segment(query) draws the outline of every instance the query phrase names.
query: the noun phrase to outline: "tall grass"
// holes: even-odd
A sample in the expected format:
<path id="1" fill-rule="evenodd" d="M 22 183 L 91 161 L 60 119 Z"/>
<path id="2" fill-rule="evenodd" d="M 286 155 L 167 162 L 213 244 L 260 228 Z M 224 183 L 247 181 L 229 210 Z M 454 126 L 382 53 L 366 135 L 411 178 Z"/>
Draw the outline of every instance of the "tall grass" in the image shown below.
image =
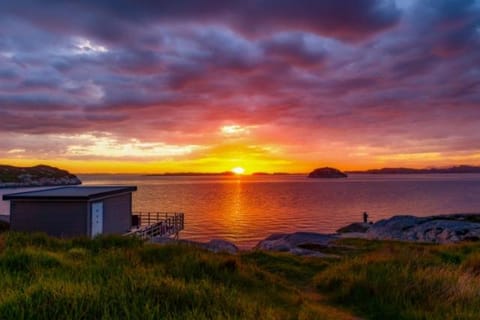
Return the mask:
<path id="1" fill-rule="evenodd" d="M 183 245 L 158 246 L 144 243 L 136 239 L 117 237 L 100 237 L 93 240 L 82 238 L 66 240 L 51 238 L 41 234 L 25 234 L 8 232 L 0 235 L 0 319 L 355 319 L 359 317 L 367 319 L 478 319 L 480 314 L 480 245 L 473 243 L 443 246 L 356 240 L 342 240 L 340 253 L 341 258 L 331 259 L 309 258 L 255 251 L 245 252 L 237 255 L 215 254 L 194 247 Z"/>
<path id="2" fill-rule="evenodd" d="M 145 244 L 138 240 L 119 237 L 101 237 L 93 240 L 85 239 L 60 240 L 38 234 L 5 233 L 0 240 L 0 319 L 298 319 L 315 319 L 321 317 L 322 307 L 312 307 L 309 300 L 302 299 L 302 293 L 281 275 L 270 272 L 254 261 L 261 260 L 266 256 L 275 264 L 276 255 L 261 254 L 232 256 L 227 254 L 215 254 L 185 245 L 161 246 Z"/>
<path id="3" fill-rule="evenodd" d="M 480 278 L 478 277 L 480 269 L 480 246 L 476 243 L 442 246 L 381 242 L 375 250 L 353 257 L 345 259 L 332 265 L 326 270 L 316 276 L 315 280 L 318 290 L 327 293 L 333 302 L 346 306 L 369 319 L 480 319 Z M 362 247 L 362 241 L 357 241 L 356 245 Z"/>

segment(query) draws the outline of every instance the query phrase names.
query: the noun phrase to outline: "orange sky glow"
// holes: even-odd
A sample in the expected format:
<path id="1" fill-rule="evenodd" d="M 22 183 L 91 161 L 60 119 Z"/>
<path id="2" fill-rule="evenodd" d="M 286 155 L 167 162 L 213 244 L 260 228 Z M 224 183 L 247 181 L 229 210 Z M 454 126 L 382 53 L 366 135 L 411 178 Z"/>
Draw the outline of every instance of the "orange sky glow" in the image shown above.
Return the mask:
<path id="1" fill-rule="evenodd" d="M 262 135 L 257 135 L 257 131 L 266 136 L 272 133 L 262 132 L 261 126 L 243 126 L 237 124 L 221 126 L 209 136 L 211 143 L 175 145 L 152 142 L 142 142 L 135 139 L 128 139 L 123 142 L 107 134 L 86 134 L 65 137 L 61 136 L 49 138 L 67 143 L 64 154 L 60 155 L 35 157 L 22 149 L 12 149 L 7 153 L 8 157 L 0 159 L 2 163 L 21 166 L 29 166 L 41 163 L 64 168 L 76 173 L 153 173 L 176 172 L 219 172 L 230 171 L 235 168 L 243 168 L 246 174 L 257 172 L 281 172 L 304 173 L 321 166 L 332 166 L 345 170 L 359 170 L 389 166 L 403 166 L 421 168 L 432 166 L 445 166 L 461 163 L 480 163 L 480 153 L 458 155 L 436 152 L 410 152 L 402 150 L 398 153 L 391 150 L 353 144 L 328 142 L 331 138 L 313 141 L 302 138 L 291 139 L 288 134 L 280 139 L 285 144 L 276 144 L 262 143 Z"/>

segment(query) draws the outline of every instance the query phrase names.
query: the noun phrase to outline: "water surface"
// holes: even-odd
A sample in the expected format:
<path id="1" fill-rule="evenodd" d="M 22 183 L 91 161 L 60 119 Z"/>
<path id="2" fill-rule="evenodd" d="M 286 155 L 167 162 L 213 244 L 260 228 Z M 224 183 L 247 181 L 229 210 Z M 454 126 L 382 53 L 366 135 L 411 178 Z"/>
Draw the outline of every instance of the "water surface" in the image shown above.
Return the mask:
<path id="1" fill-rule="evenodd" d="M 361 220 L 363 211 L 367 211 L 373 221 L 399 214 L 408 214 L 423 215 L 470 212 L 480 212 L 480 174 L 390 175 L 352 175 L 348 178 L 336 180 L 310 179 L 300 176 L 186 177 L 162 177 L 131 175 L 86 175 L 80 176 L 85 185 L 99 184 L 118 185 L 138 185 L 138 190 L 134 195 L 134 211 L 180 211 L 186 214 L 186 229 L 181 233 L 182 238 L 204 241 L 214 238 L 221 238 L 232 241 L 244 249 L 253 246 L 261 239 L 275 232 L 291 232 L 296 231 L 333 232 L 340 227 L 349 223 Z M 8 208 L 3 204 L 0 211 L 4 211 Z"/>

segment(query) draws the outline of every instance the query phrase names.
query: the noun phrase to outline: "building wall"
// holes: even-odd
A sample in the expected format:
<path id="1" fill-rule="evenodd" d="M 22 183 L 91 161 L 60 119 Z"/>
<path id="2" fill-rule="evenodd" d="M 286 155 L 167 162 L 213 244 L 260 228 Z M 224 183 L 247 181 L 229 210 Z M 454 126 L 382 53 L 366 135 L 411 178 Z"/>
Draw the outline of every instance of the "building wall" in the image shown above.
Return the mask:
<path id="1" fill-rule="evenodd" d="M 104 203 L 103 206 L 104 215 L 103 220 L 103 234 L 122 234 L 129 231 L 131 224 L 131 214 L 132 193 L 127 193 L 99 200 Z"/>
<path id="2" fill-rule="evenodd" d="M 84 236 L 87 235 L 87 216 L 88 206 L 86 201 L 68 201 L 63 202 L 57 201 L 55 202 L 29 201 L 11 200 L 11 214 L 10 219 L 11 229 L 16 231 L 31 232 L 45 232 L 50 235 L 60 237 Z"/>
<path id="3" fill-rule="evenodd" d="M 10 222 L 12 230 L 26 232 L 44 232 L 50 235 L 60 237 L 91 236 L 91 204 L 95 202 L 103 202 L 103 234 L 122 234 L 129 231 L 131 225 L 132 193 L 122 194 L 88 202 L 89 201 L 33 201 L 11 200 L 11 209 Z"/>

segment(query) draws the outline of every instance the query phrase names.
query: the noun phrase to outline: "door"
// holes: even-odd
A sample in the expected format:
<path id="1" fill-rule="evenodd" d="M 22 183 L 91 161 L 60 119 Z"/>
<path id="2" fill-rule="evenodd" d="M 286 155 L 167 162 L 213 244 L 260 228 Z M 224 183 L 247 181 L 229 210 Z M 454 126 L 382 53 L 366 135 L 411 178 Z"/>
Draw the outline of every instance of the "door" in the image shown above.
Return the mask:
<path id="1" fill-rule="evenodd" d="M 91 236 L 92 238 L 99 234 L 103 234 L 103 202 L 94 202 L 93 204 L 92 202 L 91 213 Z"/>

